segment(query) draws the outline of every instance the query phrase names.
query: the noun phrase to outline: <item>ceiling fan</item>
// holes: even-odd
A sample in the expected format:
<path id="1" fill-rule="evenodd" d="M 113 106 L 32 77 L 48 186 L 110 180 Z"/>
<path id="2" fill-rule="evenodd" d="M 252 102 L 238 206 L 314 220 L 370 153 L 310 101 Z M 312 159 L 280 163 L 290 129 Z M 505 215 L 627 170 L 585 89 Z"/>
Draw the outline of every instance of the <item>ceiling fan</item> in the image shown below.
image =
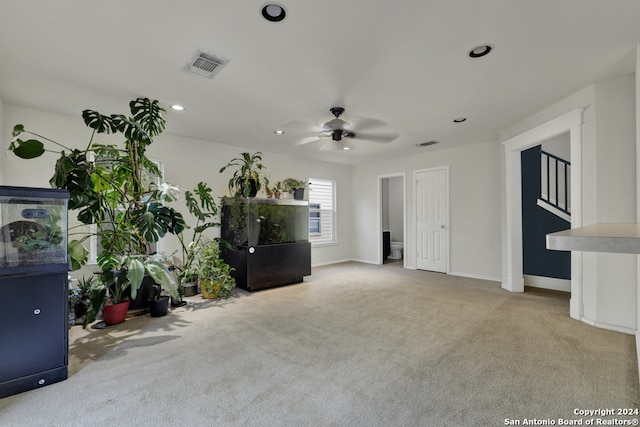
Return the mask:
<path id="1" fill-rule="evenodd" d="M 382 121 L 377 119 L 365 118 L 358 118 L 354 117 L 348 122 L 342 119 L 341 115 L 345 112 L 345 108 L 341 107 L 333 107 L 329 110 L 334 117 L 332 120 L 326 122 L 319 127 L 311 126 L 308 130 L 318 133 L 320 135 L 304 138 L 299 141 L 297 145 L 303 145 L 331 137 L 332 144 L 326 144 L 320 147 L 321 150 L 341 149 L 346 150 L 351 148 L 346 142 L 346 140 L 359 140 L 380 143 L 387 143 L 396 139 L 398 135 L 394 133 L 383 132 L 377 133 L 367 131 L 374 128 L 378 128 L 389 127 Z"/>

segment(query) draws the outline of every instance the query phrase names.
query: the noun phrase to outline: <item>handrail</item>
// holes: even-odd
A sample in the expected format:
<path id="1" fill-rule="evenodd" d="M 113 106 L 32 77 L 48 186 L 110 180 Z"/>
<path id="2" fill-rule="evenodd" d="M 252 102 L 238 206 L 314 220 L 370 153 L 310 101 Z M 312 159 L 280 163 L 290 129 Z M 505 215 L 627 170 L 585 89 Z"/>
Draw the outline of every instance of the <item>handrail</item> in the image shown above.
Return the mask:
<path id="1" fill-rule="evenodd" d="M 570 162 L 552 154 L 541 150 L 541 184 L 540 199 L 546 202 L 557 209 L 565 213 L 570 214 L 571 210 L 570 201 Z"/>

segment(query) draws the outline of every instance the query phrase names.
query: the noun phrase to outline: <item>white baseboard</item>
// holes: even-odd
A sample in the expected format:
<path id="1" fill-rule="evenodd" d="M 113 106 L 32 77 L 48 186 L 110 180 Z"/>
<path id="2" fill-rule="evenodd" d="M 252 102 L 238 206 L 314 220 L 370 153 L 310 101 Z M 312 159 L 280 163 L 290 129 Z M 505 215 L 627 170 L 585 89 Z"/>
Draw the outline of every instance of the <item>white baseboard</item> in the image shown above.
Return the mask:
<path id="1" fill-rule="evenodd" d="M 636 335 L 636 343 L 638 340 L 636 330 L 631 328 L 615 325 L 610 324 L 603 322 L 598 322 L 591 319 L 585 318 L 587 317 L 582 317 L 581 321 L 592 326 L 599 328 L 613 331 L 631 335 Z"/>
<path id="2" fill-rule="evenodd" d="M 368 264 L 379 265 L 377 261 L 366 260 L 360 259 L 351 259 L 348 261 L 364 263 Z"/>
<path id="3" fill-rule="evenodd" d="M 499 282 L 502 282 L 502 278 L 496 277 L 487 276 L 471 274 L 458 272 L 450 272 L 447 274 L 454 276 L 464 277 L 469 278 L 483 280 Z"/>
<path id="4" fill-rule="evenodd" d="M 571 280 L 553 278 L 538 276 L 524 275 L 524 285 L 527 286 L 546 289 L 554 290 L 558 291 L 571 292 Z"/>
<path id="5" fill-rule="evenodd" d="M 357 260 L 349 259 L 345 259 L 341 260 L 337 260 L 320 263 L 315 263 L 311 265 L 312 269 L 314 267 L 319 267 L 323 266 L 336 264 L 354 261 L 356 261 Z"/>

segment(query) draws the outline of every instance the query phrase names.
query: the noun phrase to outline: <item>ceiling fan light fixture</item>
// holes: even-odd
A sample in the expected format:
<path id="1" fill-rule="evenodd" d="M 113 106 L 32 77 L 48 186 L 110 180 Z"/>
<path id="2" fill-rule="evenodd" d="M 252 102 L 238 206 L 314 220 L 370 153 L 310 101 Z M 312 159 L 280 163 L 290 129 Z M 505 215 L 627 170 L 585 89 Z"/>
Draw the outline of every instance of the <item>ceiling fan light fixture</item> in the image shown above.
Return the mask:
<path id="1" fill-rule="evenodd" d="M 484 44 L 486 45 L 480 45 L 475 47 L 469 51 L 468 56 L 471 58 L 479 58 L 487 55 L 492 51 L 493 47 L 488 44 Z"/>
<path id="2" fill-rule="evenodd" d="M 284 20 L 286 16 L 286 9 L 281 5 L 277 3 L 266 3 L 261 8 L 261 13 L 263 17 L 267 20 L 271 22 L 279 22 Z"/>

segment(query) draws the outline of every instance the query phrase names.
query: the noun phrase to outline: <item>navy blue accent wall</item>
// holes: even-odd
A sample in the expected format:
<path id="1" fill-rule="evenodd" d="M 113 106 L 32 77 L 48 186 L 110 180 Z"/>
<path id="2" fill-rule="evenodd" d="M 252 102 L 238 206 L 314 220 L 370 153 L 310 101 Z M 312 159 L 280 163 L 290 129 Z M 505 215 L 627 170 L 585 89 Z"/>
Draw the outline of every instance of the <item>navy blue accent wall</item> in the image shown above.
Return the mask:
<path id="1" fill-rule="evenodd" d="M 537 205 L 537 201 L 540 195 L 541 170 L 540 166 L 541 146 L 537 146 L 521 152 L 522 188 L 523 258 L 523 274 L 562 279 L 571 279 L 571 257 L 569 251 L 546 250 L 546 234 L 571 228 L 570 223 Z"/>

